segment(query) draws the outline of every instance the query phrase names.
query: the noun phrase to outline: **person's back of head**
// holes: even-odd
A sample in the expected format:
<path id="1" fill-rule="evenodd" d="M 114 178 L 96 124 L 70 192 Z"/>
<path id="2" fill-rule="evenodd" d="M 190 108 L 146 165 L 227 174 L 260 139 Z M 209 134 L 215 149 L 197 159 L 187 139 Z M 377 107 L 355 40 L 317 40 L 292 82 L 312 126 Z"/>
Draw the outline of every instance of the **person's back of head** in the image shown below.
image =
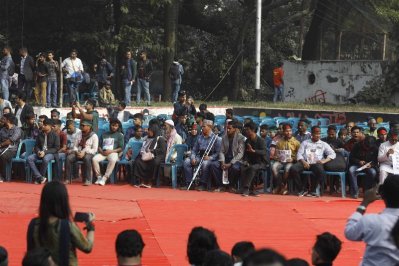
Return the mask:
<path id="1" fill-rule="evenodd" d="M 385 203 L 386 207 L 391 208 L 399 208 L 399 175 L 392 175 L 390 174 L 385 180 L 383 184 L 379 187 L 379 192 L 381 196 Z"/>
<path id="2" fill-rule="evenodd" d="M 23 266 L 54 266 L 56 265 L 53 260 L 51 256 L 51 254 L 49 250 L 45 248 L 38 248 L 27 252 L 24 257 L 22 263 Z"/>
<path id="3" fill-rule="evenodd" d="M 312 262 L 313 264 L 324 263 L 332 263 L 340 252 L 342 243 L 336 236 L 328 232 L 326 232 L 317 236 L 316 241 L 313 247 L 312 252 Z"/>
<path id="4" fill-rule="evenodd" d="M 207 253 L 210 251 L 219 249 L 219 245 L 218 245 L 216 236 L 213 232 L 203 227 L 194 227 L 189 235 L 187 247 L 187 256 L 189 260 L 190 264 L 198 265 L 202 265 L 202 264 Z"/>
<path id="5" fill-rule="evenodd" d="M 6 249 L 4 247 L 0 246 L 0 266 L 8 266 L 8 253 Z"/>
<path id="6" fill-rule="evenodd" d="M 275 251 L 271 249 L 263 249 L 256 251 L 251 254 L 246 258 L 245 258 L 243 262 L 243 266 L 287 266 L 287 262 L 284 256 Z"/>
<path id="7" fill-rule="evenodd" d="M 207 253 L 203 263 L 202 266 L 233 266 L 234 263 L 232 258 L 231 258 L 229 254 L 221 250 L 213 250 Z"/>
<path id="8" fill-rule="evenodd" d="M 232 258 L 233 256 L 234 262 L 238 262 L 242 261 L 250 254 L 255 251 L 255 247 L 253 243 L 248 241 L 240 241 L 242 242 L 237 242 L 233 247 L 231 253 Z"/>
<path id="9" fill-rule="evenodd" d="M 309 263 L 303 259 L 299 258 L 294 258 L 287 261 L 287 266 L 309 266 Z"/>
<path id="10" fill-rule="evenodd" d="M 115 244 L 115 247 L 119 265 L 126 265 L 131 263 L 140 264 L 141 262 L 142 254 L 145 244 L 139 232 L 135 230 L 125 230 L 118 234 Z"/>

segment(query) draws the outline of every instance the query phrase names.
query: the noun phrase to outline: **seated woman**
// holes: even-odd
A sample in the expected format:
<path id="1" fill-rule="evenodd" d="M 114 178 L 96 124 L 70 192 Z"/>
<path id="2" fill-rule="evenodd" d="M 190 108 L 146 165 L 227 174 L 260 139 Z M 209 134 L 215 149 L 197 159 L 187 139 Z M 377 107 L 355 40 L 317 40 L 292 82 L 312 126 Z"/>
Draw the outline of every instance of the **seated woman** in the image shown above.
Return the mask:
<path id="1" fill-rule="evenodd" d="M 85 237 L 79 228 L 74 222 L 70 221 L 71 211 L 69 203 L 69 199 L 66 187 L 62 182 L 54 181 L 46 184 L 43 188 L 40 201 L 39 213 L 39 217 L 32 219 L 29 225 L 27 237 L 28 247 L 28 251 L 41 247 L 48 248 L 54 261 L 58 265 L 78 265 L 77 259 L 76 248 L 86 253 L 90 253 L 92 249 L 94 241 L 94 214 L 89 213 L 85 229 L 88 231 Z"/>
<path id="2" fill-rule="evenodd" d="M 148 134 L 146 139 L 144 142 L 139 155 L 138 156 L 135 161 L 133 171 L 133 179 L 142 181 L 138 187 L 151 188 L 153 181 L 157 178 L 160 164 L 165 161 L 166 151 L 166 140 L 162 136 L 158 125 L 153 123 L 148 129 Z"/>

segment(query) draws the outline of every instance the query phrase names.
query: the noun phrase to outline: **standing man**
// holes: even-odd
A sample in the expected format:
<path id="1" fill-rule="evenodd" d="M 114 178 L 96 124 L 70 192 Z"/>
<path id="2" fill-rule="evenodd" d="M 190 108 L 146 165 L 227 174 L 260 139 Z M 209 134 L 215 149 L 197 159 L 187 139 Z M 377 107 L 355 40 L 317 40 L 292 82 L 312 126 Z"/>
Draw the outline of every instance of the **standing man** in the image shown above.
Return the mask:
<path id="1" fill-rule="evenodd" d="M 114 75 L 114 70 L 111 64 L 107 61 L 105 57 L 102 57 L 96 69 L 96 77 L 98 84 L 98 89 L 101 90 L 108 82 L 111 83 L 111 80 Z"/>
<path id="2" fill-rule="evenodd" d="M 281 62 L 279 63 L 278 63 L 276 68 L 273 69 L 273 74 L 274 88 L 275 92 L 274 95 L 273 102 L 277 102 L 279 100 L 283 102 L 284 102 L 284 76 L 283 63 Z"/>
<path id="3" fill-rule="evenodd" d="M 109 118 L 114 118 L 118 119 L 121 123 L 126 122 L 130 119 L 132 118 L 132 114 L 128 111 L 124 109 L 126 108 L 126 103 L 121 101 L 117 107 L 115 108 L 107 108 Z"/>
<path id="4" fill-rule="evenodd" d="M 47 96 L 46 98 L 47 82 L 48 70 L 47 65 L 45 62 L 45 57 L 44 53 L 40 53 L 40 54 L 37 61 L 36 70 L 36 75 L 35 77 L 36 85 L 34 93 L 36 104 L 44 107 L 46 106 L 46 102 Z"/>
<path id="5" fill-rule="evenodd" d="M 47 101 L 46 106 L 47 108 L 52 107 L 57 107 L 57 76 L 59 72 L 59 66 L 58 62 L 54 60 L 54 55 L 53 51 L 48 51 L 47 55 L 47 59 L 46 63 L 48 72 L 47 81 Z"/>
<path id="6" fill-rule="evenodd" d="M 179 63 L 177 59 L 175 59 L 170 67 L 169 72 L 169 76 L 171 81 L 172 95 L 172 103 L 176 102 L 178 97 L 178 93 L 179 93 L 182 82 L 182 75 L 184 74 L 184 70 L 183 66 Z"/>
<path id="7" fill-rule="evenodd" d="M 26 93 L 30 97 L 32 93 L 32 84 L 34 75 L 35 67 L 35 63 L 33 58 L 28 53 L 28 52 L 27 48 L 23 47 L 18 51 L 21 57 L 21 58 L 19 66 L 18 85 L 19 92 L 20 91 L 22 91 Z"/>
<path id="8" fill-rule="evenodd" d="M 47 179 L 45 176 L 49 162 L 55 158 L 53 154 L 57 153 L 60 148 L 60 138 L 57 133 L 52 130 L 55 122 L 51 119 L 46 119 L 43 124 L 42 130 L 36 139 L 36 143 L 33 154 L 28 156 L 28 162 L 31 169 L 33 173 L 35 180 L 35 184 L 41 184 L 45 183 Z M 36 162 L 38 160 L 42 160 L 40 171 L 37 169 Z"/>
<path id="9" fill-rule="evenodd" d="M 245 142 L 245 149 L 243 161 L 241 168 L 241 183 L 243 188 L 242 191 L 242 196 L 246 197 L 250 195 L 250 190 L 252 187 L 252 182 L 254 178 L 257 171 L 261 169 L 265 169 L 268 163 L 269 159 L 267 155 L 266 145 L 264 139 L 257 135 L 257 125 L 253 122 L 249 122 L 244 125 L 244 131 L 247 138 Z M 253 195 L 255 195 L 253 191 L 251 191 Z"/>
<path id="10" fill-rule="evenodd" d="M 85 104 L 86 112 L 78 102 L 75 103 L 77 104 L 72 106 L 72 115 L 74 119 L 79 118 L 82 123 L 83 120 L 87 120 L 91 121 L 92 125 L 92 129 L 96 134 L 98 131 L 98 124 L 99 116 L 98 111 L 94 109 L 96 102 L 92 99 L 88 99 Z M 76 112 L 76 109 L 78 109 L 79 113 Z"/>
<path id="11" fill-rule="evenodd" d="M 70 55 L 70 57 L 66 58 L 62 63 L 61 67 L 67 81 L 67 85 L 68 89 L 70 103 L 71 105 L 78 100 L 78 89 L 80 84 L 83 80 L 83 71 L 84 73 L 83 65 L 81 61 L 77 56 L 77 51 L 76 49 L 72 49 Z"/>
<path id="12" fill-rule="evenodd" d="M 125 54 L 125 58 L 124 62 L 121 67 L 121 71 L 122 81 L 124 88 L 124 101 L 128 107 L 131 103 L 131 89 L 135 82 L 137 73 L 137 63 L 132 57 L 132 52 L 131 50 L 127 50 Z"/>
<path id="13" fill-rule="evenodd" d="M 14 68 L 15 66 L 11 56 L 11 48 L 9 47 L 4 47 L 3 50 L 3 57 L 0 62 L 0 87 L 3 95 L 3 99 L 8 100 L 9 98 L 10 77 L 14 74 Z"/>
<path id="14" fill-rule="evenodd" d="M 27 115 L 31 113 L 33 114 L 34 112 L 33 107 L 26 103 L 26 94 L 23 92 L 21 92 L 17 95 L 16 100 L 15 115 L 17 119 L 17 125 L 18 127 L 22 127 L 22 126 L 25 121 Z"/>
<path id="15" fill-rule="evenodd" d="M 147 102 L 147 106 L 150 106 L 150 97 L 149 84 L 151 76 L 153 69 L 152 62 L 148 59 L 147 58 L 147 52 L 145 51 L 141 51 L 140 54 L 140 58 L 137 65 L 138 71 L 137 97 L 136 100 L 137 104 L 140 104 L 141 98 L 141 91 L 143 90 L 146 97 Z"/>
<path id="16" fill-rule="evenodd" d="M 16 155 L 19 144 L 22 137 L 22 132 L 21 128 L 15 125 L 15 119 L 14 115 L 10 114 L 4 114 L 1 119 L 2 124 L 4 125 L 0 130 L 0 148 L 1 152 L 0 157 L 0 182 L 3 182 L 3 177 L 5 174 L 5 165 L 11 162 L 12 158 Z"/>

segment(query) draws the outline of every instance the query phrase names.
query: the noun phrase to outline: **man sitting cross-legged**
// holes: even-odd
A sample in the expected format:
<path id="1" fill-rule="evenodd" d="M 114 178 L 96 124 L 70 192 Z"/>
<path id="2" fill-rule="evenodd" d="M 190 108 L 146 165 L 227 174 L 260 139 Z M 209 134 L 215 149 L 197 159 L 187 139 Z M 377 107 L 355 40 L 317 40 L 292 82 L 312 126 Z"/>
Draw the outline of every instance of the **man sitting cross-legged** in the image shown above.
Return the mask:
<path id="1" fill-rule="evenodd" d="M 121 122 L 115 118 L 111 118 L 109 122 L 110 124 L 110 131 L 105 133 L 101 136 L 97 154 L 93 158 L 93 168 L 97 178 L 96 184 L 103 186 L 105 185 L 107 180 L 111 175 L 116 163 L 119 159 L 119 155 L 122 151 L 124 146 L 124 135 L 120 132 L 121 126 Z M 102 177 L 101 174 L 100 167 L 99 163 L 107 158 L 108 162 L 107 167 L 104 175 Z"/>
<path id="2" fill-rule="evenodd" d="M 79 160 L 83 161 L 84 171 L 82 171 L 85 181 L 84 185 L 87 186 L 91 185 L 92 181 L 92 159 L 97 152 L 99 142 L 98 137 L 92 130 L 92 122 L 88 120 L 83 120 L 80 124 L 81 131 L 77 134 L 72 150 L 68 150 L 68 157 L 67 155 L 65 170 L 66 168 L 66 179 L 71 181 L 73 165 L 77 167 L 76 163 Z"/>
<path id="3" fill-rule="evenodd" d="M 210 169 L 210 173 L 212 180 L 215 180 L 217 187 L 216 191 L 220 191 L 224 189 L 222 185 L 226 183 L 229 183 L 229 187 L 232 188 L 236 187 L 238 180 L 240 172 L 241 166 L 241 161 L 243 157 L 244 153 L 245 145 L 245 137 L 241 134 L 237 128 L 238 121 L 229 121 L 226 128 L 227 134 L 223 135 L 221 145 L 219 156 L 219 163 L 211 165 Z M 229 182 L 222 180 L 222 172 L 227 170 L 227 174 Z"/>
<path id="4" fill-rule="evenodd" d="M 298 162 L 291 167 L 289 173 L 289 178 L 293 179 L 299 191 L 299 196 L 303 196 L 309 193 L 304 188 L 300 174 L 306 170 L 312 171 L 313 175 L 317 180 L 317 184 L 321 183 L 326 179 L 326 175 L 324 171 L 324 164 L 334 159 L 335 159 L 336 155 L 333 149 L 325 142 L 320 140 L 321 131 L 319 126 L 313 126 L 311 130 L 311 139 L 303 141 L 301 144 L 297 154 L 297 160 Z M 319 192 L 316 191 L 311 193 L 312 196 L 320 196 Z"/>
<path id="5" fill-rule="evenodd" d="M 57 153 L 60 148 L 60 138 L 58 134 L 51 129 L 54 125 L 54 121 L 51 119 L 47 119 L 43 121 L 43 125 L 42 130 L 36 139 L 36 144 L 34 148 L 34 152 L 28 157 L 28 161 L 29 165 L 32 170 L 35 180 L 35 184 L 41 184 L 45 183 L 47 179 L 45 176 L 49 162 L 54 159 L 54 154 Z M 37 160 L 42 160 L 40 171 L 37 168 L 36 164 L 35 164 Z"/>
<path id="6" fill-rule="evenodd" d="M 284 184 L 288 178 L 289 171 L 292 166 L 296 161 L 296 156 L 299 149 L 300 145 L 299 141 L 292 135 L 292 128 L 291 124 L 283 124 L 283 138 L 279 140 L 276 144 L 276 151 L 272 167 L 273 181 L 275 184 L 275 189 L 273 192 L 278 195 L 281 191 L 284 195 L 288 193 L 288 190 L 286 189 Z M 284 172 L 282 175 L 278 172 L 283 168 Z"/>

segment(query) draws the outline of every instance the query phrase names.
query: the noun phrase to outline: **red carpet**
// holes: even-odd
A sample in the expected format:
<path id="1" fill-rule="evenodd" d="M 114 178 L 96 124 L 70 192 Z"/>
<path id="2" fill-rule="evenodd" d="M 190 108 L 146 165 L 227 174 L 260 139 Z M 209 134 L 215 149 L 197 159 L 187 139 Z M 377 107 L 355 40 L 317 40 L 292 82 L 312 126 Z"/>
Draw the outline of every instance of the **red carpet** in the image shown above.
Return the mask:
<path id="1" fill-rule="evenodd" d="M 320 199 L 285 196 L 263 195 L 257 198 L 244 198 L 238 195 L 224 193 L 190 192 L 168 189 L 137 189 L 127 185 L 99 186 L 83 187 L 79 183 L 68 186 L 73 211 L 93 211 L 96 215 L 96 236 L 94 249 L 91 254 L 78 253 L 80 265 L 116 265 L 114 242 L 117 234 L 123 230 L 133 228 L 138 230 L 143 235 L 145 243 L 143 265 L 188 265 L 186 254 L 186 243 L 189 232 L 195 226 L 203 226 L 214 230 L 222 249 L 230 253 L 232 247 L 237 241 L 248 240 L 253 241 L 257 247 L 271 247 L 282 253 L 288 258 L 299 257 L 309 260 L 312 246 L 316 235 L 326 231 L 334 233 L 344 242 L 342 251 L 334 265 L 353 266 L 358 265 L 365 246 L 361 243 L 348 242 L 342 234 L 346 220 L 360 202 L 352 200 L 343 200 L 338 197 L 324 197 Z M 2 183 L 0 187 L 0 245 L 5 246 L 9 252 L 10 265 L 20 265 L 26 246 L 26 232 L 28 222 L 37 212 L 42 186 L 19 183 Z M 383 207 L 383 202 L 378 202 L 369 207 L 369 212 L 379 212 Z"/>

